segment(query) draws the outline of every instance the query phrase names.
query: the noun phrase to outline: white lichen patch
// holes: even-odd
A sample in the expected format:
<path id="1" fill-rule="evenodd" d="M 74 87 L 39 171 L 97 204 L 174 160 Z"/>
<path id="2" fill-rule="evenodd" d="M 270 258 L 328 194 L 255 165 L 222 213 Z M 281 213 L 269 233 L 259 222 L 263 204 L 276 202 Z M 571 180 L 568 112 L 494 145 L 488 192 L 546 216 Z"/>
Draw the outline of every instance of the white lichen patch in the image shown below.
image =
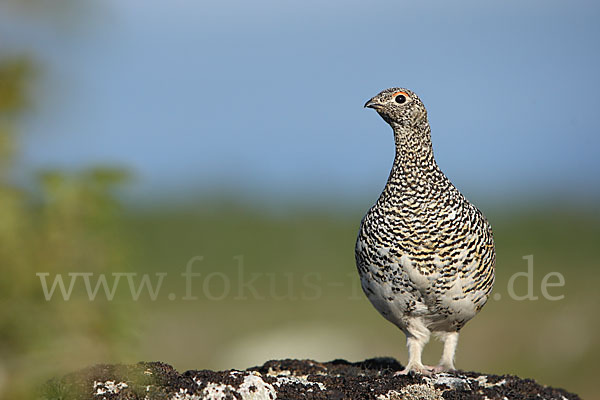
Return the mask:
<path id="1" fill-rule="evenodd" d="M 504 379 L 496 383 L 489 383 L 487 380 L 487 376 L 483 375 L 481 375 L 474 379 L 474 380 L 478 382 L 480 386 L 487 388 L 498 386 L 502 386 L 508 382 Z"/>
<path id="2" fill-rule="evenodd" d="M 443 392 L 428 384 L 415 384 L 406 386 L 399 391 L 393 390 L 389 391 L 385 394 L 377 396 L 377 400 L 443 400 L 442 396 Z"/>
<path id="3" fill-rule="evenodd" d="M 269 366 L 269 370 L 268 370 L 266 375 L 269 376 L 275 377 L 288 376 L 293 376 L 303 378 L 301 377 L 306 377 L 309 375 L 296 375 L 293 371 L 287 370 L 275 370 Z M 330 372 L 326 371 L 317 371 L 313 373 L 310 374 L 312 375 L 333 376 L 341 376 L 339 375 L 332 375 Z"/>
<path id="4" fill-rule="evenodd" d="M 319 387 L 320 390 L 324 391 L 326 388 L 324 384 L 320 382 L 315 382 L 309 381 L 307 375 L 302 375 L 300 376 L 277 376 L 277 381 L 273 384 L 279 387 L 282 385 L 300 384 L 306 386 L 311 386 L 315 385 Z"/>
<path id="5" fill-rule="evenodd" d="M 223 400 L 232 395 L 237 398 L 236 393 L 243 400 L 275 400 L 277 396 L 275 388 L 270 384 L 264 381 L 261 374 L 257 372 L 251 372 L 233 371 L 229 374 L 234 377 L 241 375 L 245 376 L 242 382 L 237 389 L 235 386 L 217 383 L 208 383 L 206 387 L 202 390 L 201 395 L 197 397 L 198 399 L 215 400 Z M 193 377 L 193 381 L 198 385 L 204 384 L 201 380 Z M 172 400 L 181 400 L 177 398 Z M 180 398 L 183 400 L 189 398 Z"/>
<path id="6" fill-rule="evenodd" d="M 93 387 L 96 391 L 95 396 L 99 396 L 107 394 L 117 394 L 123 389 L 128 387 L 127 383 L 123 382 L 118 382 L 109 380 L 104 382 L 94 381 Z"/>
<path id="7" fill-rule="evenodd" d="M 180 389 L 179 392 L 174 394 L 170 399 L 171 400 L 200 400 L 204 398 L 202 397 L 194 394 L 190 394 L 184 389 Z"/>
<path id="8" fill-rule="evenodd" d="M 475 378 L 460 376 L 456 377 L 448 374 L 440 374 L 433 377 L 423 377 L 427 382 L 434 385 L 444 385 L 451 389 L 458 390 L 470 390 L 478 385 L 484 388 L 490 388 L 504 385 L 508 382 L 504 379 L 503 379 L 495 383 L 488 382 L 488 377 L 484 375 L 479 376 Z"/>
<path id="9" fill-rule="evenodd" d="M 444 385 L 452 389 L 471 390 L 469 383 L 469 379 L 462 377 L 458 377 L 447 374 L 439 374 L 432 377 L 423 377 L 427 382 L 433 385 Z"/>
<path id="10" fill-rule="evenodd" d="M 276 399 L 276 392 L 274 387 L 270 384 L 264 381 L 259 373 L 254 372 L 244 377 L 244 382 L 240 386 L 238 392 L 242 397 L 243 400 L 269 400 Z"/>
<path id="11" fill-rule="evenodd" d="M 207 400 L 225 400 L 228 394 L 236 390 L 232 386 L 223 384 L 213 383 L 208 383 L 202 392 L 201 398 Z"/>

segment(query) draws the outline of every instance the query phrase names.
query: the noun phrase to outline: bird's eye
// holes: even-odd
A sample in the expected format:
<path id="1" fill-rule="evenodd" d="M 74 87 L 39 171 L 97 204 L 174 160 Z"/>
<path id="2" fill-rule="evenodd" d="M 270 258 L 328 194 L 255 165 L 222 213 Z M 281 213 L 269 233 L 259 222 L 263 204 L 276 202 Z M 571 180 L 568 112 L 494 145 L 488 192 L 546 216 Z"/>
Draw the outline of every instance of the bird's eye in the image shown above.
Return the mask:
<path id="1" fill-rule="evenodd" d="M 406 102 L 407 100 L 406 96 L 403 94 L 398 94 L 395 98 L 395 102 L 402 104 Z"/>

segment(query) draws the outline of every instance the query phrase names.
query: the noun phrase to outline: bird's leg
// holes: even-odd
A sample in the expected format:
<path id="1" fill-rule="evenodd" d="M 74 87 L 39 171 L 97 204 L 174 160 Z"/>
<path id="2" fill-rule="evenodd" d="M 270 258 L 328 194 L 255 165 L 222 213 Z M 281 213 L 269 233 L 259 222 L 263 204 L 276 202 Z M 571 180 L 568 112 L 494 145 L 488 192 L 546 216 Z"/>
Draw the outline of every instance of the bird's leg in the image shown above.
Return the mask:
<path id="1" fill-rule="evenodd" d="M 431 375 L 432 368 L 422 364 L 421 358 L 423 349 L 425 345 L 429 340 L 430 336 L 430 331 L 421 323 L 416 324 L 408 328 L 406 333 L 407 337 L 407 344 L 409 359 L 405 369 L 397 373 L 403 375 L 410 373 L 411 371 L 427 375 Z"/>
<path id="2" fill-rule="evenodd" d="M 444 343 L 442 356 L 438 365 L 434 368 L 434 372 L 450 371 L 455 369 L 454 364 L 454 357 L 458 341 L 459 332 L 444 332 L 441 336 Z"/>
<path id="3" fill-rule="evenodd" d="M 404 370 L 401 371 L 400 374 L 407 374 L 412 371 L 424 374 L 428 374 L 429 369 L 424 366 L 421 359 L 423 349 L 426 343 L 422 338 L 413 337 L 412 335 L 407 338 L 407 345 L 409 357 L 408 362 Z"/>

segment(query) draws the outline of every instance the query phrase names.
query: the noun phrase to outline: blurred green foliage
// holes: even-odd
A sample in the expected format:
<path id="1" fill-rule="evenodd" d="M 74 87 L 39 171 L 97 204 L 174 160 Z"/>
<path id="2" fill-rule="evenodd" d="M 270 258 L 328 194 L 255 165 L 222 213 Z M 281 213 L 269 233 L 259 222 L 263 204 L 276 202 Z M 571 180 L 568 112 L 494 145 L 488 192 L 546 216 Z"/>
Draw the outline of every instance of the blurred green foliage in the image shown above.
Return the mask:
<path id="1" fill-rule="evenodd" d="M 47 272 L 52 275 L 77 271 L 109 272 L 114 270 L 123 271 L 128 267 L 126 249 L 123 245 L 118 222 L 121 209 L 113 194 L 115 188 L 128 177 L 121 169 L 98 167 L 77 173 L 57 171 L 46 171 L 39 174 L 38 187 L 24 190 L 11 182 L 11 169 L 18 154 L 16 147 L 19 117 L 30 107 L 30 86 L 35 77 L 33 64 L 28 58 L 14 57 L 0 60 L 0 264 L 2 271 L 0 282 L 0 372 L 4 380 L 12 383 L 8 393 L 19 397 L 29 393 L 30 383 L 23 380 L 33 378 L 44 369 L 31 369 L 31 362 L 65 351 L 63 347 L 74 340 L 88 340 L 105 353 L 116 353 L 116 349 L 124 347 L 123 339 L 128 335 L 120 329 L 125 307 L 110 307 L 107 302 L 98 301 L 91 303 L 86 298 L 75 296 L 68 302 L 45 302 L 36 273 Z M 47 364 L 46 369 L 56 368 L 56 364 Z"/>

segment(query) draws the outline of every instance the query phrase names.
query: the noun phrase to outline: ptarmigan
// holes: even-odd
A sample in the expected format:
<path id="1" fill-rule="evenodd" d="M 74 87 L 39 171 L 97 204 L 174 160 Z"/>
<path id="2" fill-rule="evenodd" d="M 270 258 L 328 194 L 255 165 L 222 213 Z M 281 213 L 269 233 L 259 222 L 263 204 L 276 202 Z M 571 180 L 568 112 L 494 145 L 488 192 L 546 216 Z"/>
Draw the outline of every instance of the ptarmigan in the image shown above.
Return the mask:
<path id="1" fill-rule="evenodd" d="M 400 373 L 417 372 L 427 374 L 454 369 L 454 356 L 460 330 L 486 303 L 494 282 L 495 253 L 491 227 L 483 214 L 458 191 L 440 169 L 434 159 L 426 108 L 416 94 L 404 88 L 392 88 L 383 91 L 368 101 L 364 107 L 373 108 L 393 128 L 396 151 L 393 166 L 386 185 L 378 200 L 362 220 L 355 249 L 356 261 L 363 290 L 376 309 L 387 319 L 399 327 L 406 334 L 409 359 L 405 369 Z M 421 359 L 422 351 L 432 332 L 444 341 L 443 353 L 439 365 L 435 367 L 423 366 Z"/>

